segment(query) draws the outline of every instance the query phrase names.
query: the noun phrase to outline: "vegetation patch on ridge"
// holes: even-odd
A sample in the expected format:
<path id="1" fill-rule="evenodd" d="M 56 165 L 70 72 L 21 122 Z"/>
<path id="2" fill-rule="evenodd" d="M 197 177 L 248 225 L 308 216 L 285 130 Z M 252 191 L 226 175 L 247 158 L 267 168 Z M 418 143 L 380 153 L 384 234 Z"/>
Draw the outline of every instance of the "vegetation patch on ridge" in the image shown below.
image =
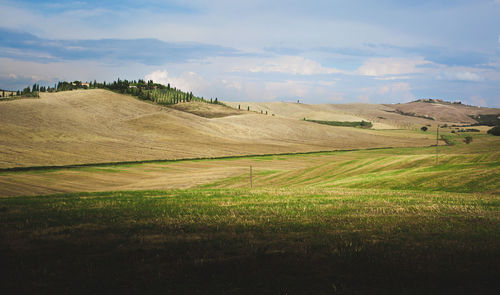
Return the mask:
<path id="1" fill-rule="evenodd" d="M 370 128 L 374 125 L 370 122 L 364 121 L 331 121 L 317 120 L 303 119 L 306 121 L 321 124 L 333 126 L 352 127 Z"/>

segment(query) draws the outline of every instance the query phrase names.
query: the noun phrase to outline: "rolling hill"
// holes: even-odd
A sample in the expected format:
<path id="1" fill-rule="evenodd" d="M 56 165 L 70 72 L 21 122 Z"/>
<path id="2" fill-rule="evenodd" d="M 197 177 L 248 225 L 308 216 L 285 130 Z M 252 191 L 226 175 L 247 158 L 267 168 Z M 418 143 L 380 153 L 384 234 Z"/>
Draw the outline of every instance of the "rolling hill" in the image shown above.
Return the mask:
<path id="1" fill-rule="evenodd" d="M 109 91 L 99 89 L 58 92 L 54 93 L 41 93 L 40 99 L 13 100 L 0 103 L 0 168 L 31 166 L 64 165 L 91 163 L 228 156 L 237 155 L 302 152 L 383 147 L 425 146 L 433 143 L 431 134 L 406 134 L 402 132 L 367 130 L 355 128 L 325 126 L 296 119 L 304 116 L 301 109 L 288 111 L 296 105 L 284 106 L 279 103 L 269 105 L 275 116 L 232 109 L 217 105 L 194 103 L 178 104 L 174 108 L 161 106 Z M 320 113 L 321 106 L 299 106 L 307 109 L 311 118 L 322 118 L 334 114 L 344 113 L 333 106 Z M 351 111 L 343 120 L 355 117 Z M 387 117 L 401 115 L 387 112 Z M 277 111 L 286 110 L 284 116 Z M 372 106 L 377 109 L 385 106 Z"/>
<path id="2" fill-rule="evenodd" d="M 474 124 L 479 122 L 470 117 L 481 114 L 485 114 L 489 115 L 494 114 L 500 115 L 500 109 L 476 107 L 459 104 L 445 103 L 433 103 L 418 101 L 400 104 L 368 104 L 364 103 L 346 104 L 324 104 L 310 105 L 298 103 L 270 102 L 228 102 L 227 104 L 235 108 L 239 106 L 245 110 L 249 107 L 254 111 L 259 112 L 262 110 L 280 117 L 299 119 L 307 118 L 313 120 L 342 121 L 361 121 L 363 120 L 373 122 L 373 129 L 415 129 L 419 128 L 423 125 L 450 124 Z"/>

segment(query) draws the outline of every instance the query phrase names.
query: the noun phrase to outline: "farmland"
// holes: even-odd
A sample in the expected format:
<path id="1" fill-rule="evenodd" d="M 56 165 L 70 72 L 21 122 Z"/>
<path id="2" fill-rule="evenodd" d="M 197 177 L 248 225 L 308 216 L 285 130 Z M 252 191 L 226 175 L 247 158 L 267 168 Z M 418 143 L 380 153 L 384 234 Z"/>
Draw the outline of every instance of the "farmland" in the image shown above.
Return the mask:
<path id="1" fill-rule="evenodd" d="M 201 294 L 288 295 L 384 295 L 471 294 L 500 295 L 500 0 L 460 1 L 62 1 L 0 0 L 0 165 L 0 295 Z"/>
<path id="2" fill-rule="evenodd" d="M 0 103 L 0 168 L 67 165 L 114 162 L 215 157 L 357 149 L 365 148 L 427 146 L 434 142 L 432 133 L 416 133 L 408 134 L 386 130 L 347 129 L 342 127 L 327 126 L 283 116 L 244 111 L 213 104 L 193 102 L 176 104 L 172 108 L 101 89 L 66 91 L 51 93 L 40 93 L 40 99 L 20 99 Z"/>
<path id="3" fill-rule="evenodd" d="M 99 293 L 120 290 L 125 293 L 254 294 L 364 294 L 471 293 L 496 294 L 500 288 L 497 278 L 500 273 L 499 147 L 500 142 L 496 137 L 478 134 L 471 144 L 464 144 L 460 135 L 449 134 L 454 146 L 441 146 L 437 166 L 434 147 L 420 148 L 399 148 L 225 158 L 39 169 L 3 170 L 0 174 L 0 181 L 4 197 L 0 198 L 1 221 L 2 289 L 24 292 Z M 249 188 L 249 166 L 253 167 L 253 189 Z"/>

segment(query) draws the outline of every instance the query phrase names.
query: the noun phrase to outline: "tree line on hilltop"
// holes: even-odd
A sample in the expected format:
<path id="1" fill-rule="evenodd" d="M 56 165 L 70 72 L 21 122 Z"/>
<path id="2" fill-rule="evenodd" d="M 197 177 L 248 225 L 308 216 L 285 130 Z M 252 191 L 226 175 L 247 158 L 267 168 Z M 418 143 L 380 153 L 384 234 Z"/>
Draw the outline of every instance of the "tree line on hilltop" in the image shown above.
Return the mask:
<path id="1" fill-rule="evenodd" d="M 186 92 L 171 86 L 170 83 L 166 85 L 155 83 L 151 80 L 147 81 L 141 79 L 132 81 L 117 79 L 117 81 L 109 82 L 105 81 L 101 83 L 95 80 L 90 82 L 72 81 L 74 82 L 61 81 L 53 86 L 42 86 L 35 84 L 31 87 L 27 87 L 20 91 L 10 93 L 9 97 L 39 97 L 39 92 L 53 92 L 68 91 L 80 89 L 105 89 L 119 93 L 131 95 L 138 97 L 139 99 L 151 101 L 163 105 L 168 105 L 183 102 L 199 101 L 216 104 L 222 104 L 217 98 L 208 100 L 201 97 L 196 96 L 191 92 Z M 6 97 L 4 93 L 2 97 Z"/>

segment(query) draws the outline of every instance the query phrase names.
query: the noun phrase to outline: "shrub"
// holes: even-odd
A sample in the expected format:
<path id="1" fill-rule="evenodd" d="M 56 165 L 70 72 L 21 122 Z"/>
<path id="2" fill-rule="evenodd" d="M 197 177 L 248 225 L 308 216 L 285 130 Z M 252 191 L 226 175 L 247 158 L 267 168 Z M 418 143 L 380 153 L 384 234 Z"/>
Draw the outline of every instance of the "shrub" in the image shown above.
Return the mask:
<path id="1" fill-rule="evenodd" d="M 453 146 L 455 143 L 451 137 L 449 136 L 441 135 L 441 138 L 444 142 L 445 140 L 446 145 Z"/>
<path id="2" fill-rule="evenodd" d="M 464 142 L 467 144 L 471 143 L 473 140 L 474 139 L 470 136 L 466 136 L 464 139 Z"/>
<path id="3" fill-rule="evenodd" d="M 500 126 L 496 126 L 487 131 L 487 133 L 492 135 L 499 136 L 500 136 Z"/>
<path id="4" fill-rule="evenodd" d="M 425 126 L 424 126 L 420 128 L 422 129 L 421 130 L 425 132 L 426 131 L 429 129 Z"/>

